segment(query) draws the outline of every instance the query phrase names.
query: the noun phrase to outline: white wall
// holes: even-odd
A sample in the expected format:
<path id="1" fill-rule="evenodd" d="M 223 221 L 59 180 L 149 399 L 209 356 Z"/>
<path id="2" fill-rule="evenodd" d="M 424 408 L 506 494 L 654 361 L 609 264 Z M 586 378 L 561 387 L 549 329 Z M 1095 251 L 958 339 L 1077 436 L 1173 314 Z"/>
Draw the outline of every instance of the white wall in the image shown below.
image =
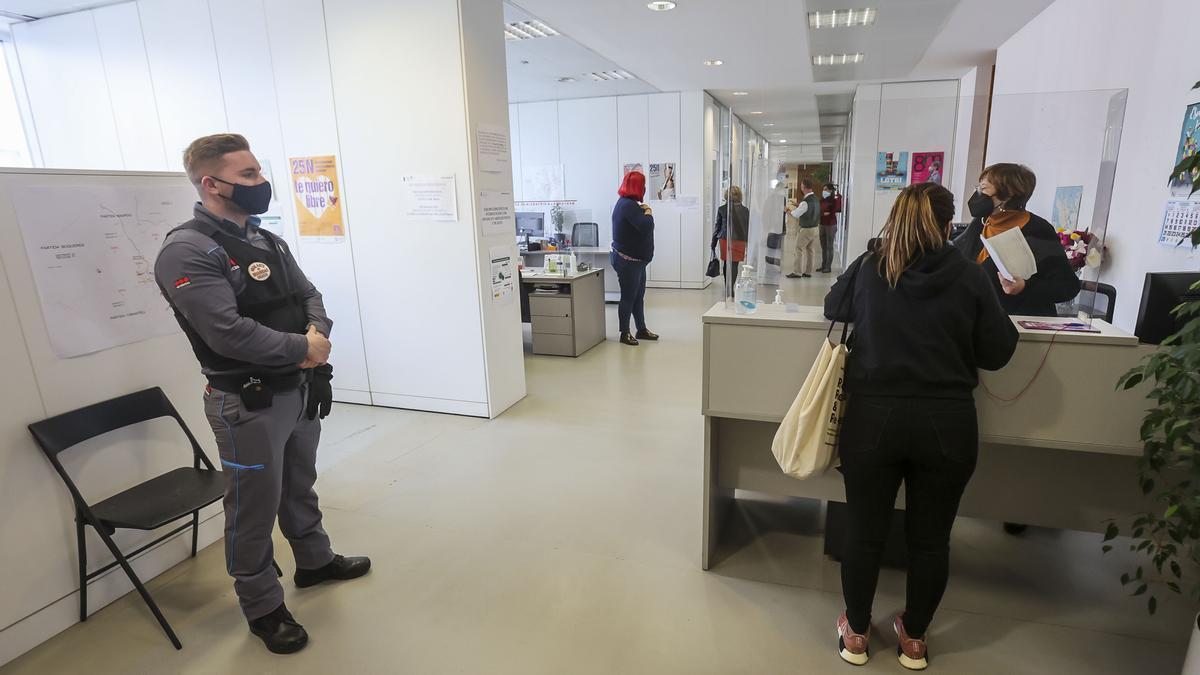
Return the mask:
<path id="1" fill-rule="evenodd" d="M 1102 270 L 1100 280 L 1117 287 L 1116 324 L 1126 329 L 1133 329 L 1146 271 L 1184 271 L 1200 269 L 1200 258 L 1184 249 L 1159 248 L 1156 242 L 1167 198 L 1166 177 L 1174 164 L 1183 112 L 1187 104 L 1200 99 L 1200 92 L 1190 91 L 1200 72 L 1186 65 L 1195 63 L 1193 27 L 1194 3 L 1187 0 L 1146 0 L 1135 4 L 1116 0 L 1058 0 L 998 49 L 995 91 L 997 97 L 1028 93 L 1129 89 L 1106 239 L 1110 264 Z M 995 138 L 1022 131 L 1000 120 L 993 120 L 990 135 Z M 1045 189 L 1052 198 L 1054 185 L 1045 183 L 1039 170 L 1039 192 Z M 1024 159 L 1032 166 L 1043 163 L 1036 153 Z M 1102 48 L 1097 45 L 1123 45 L 1121 49 Z"/>
<path id="2" fill-rule="evenodd" d="M 647 169 L 650 162 L 675 162 L 679 197 L 702 197 L 705 178 L 704 157 L 704 94 L 698 91 L 513 104 L 509 106 L 514 138 L 513 168 L 518 200 L 532 199 L 536 196 L 523 194 L 521 176 L 540 166 L 559 164 L 563 165 L 565 198 L 577 202 L 565 208 L 564 230 L 569 234 L 573 221 L 590 221 L 599 224 L 601 248 L 611 244 L 611 215 L 624 164 L 640 163 Z M 704 286 L 705 247 L 700 243 L 706 239 L 703 208 L 685 209 L 673 202 L 654 203 L 656 258 L 648 269 L 650 286 L 697 289 Z M 518 210 L 550 212 L 547 205 L 518 205 Z"/>
<path id="3" fill-rule="evenodd" d="M 956 169 L 957 157 L 955 145 L 959 87 L 958 80 L 890 83 L 879 85 L 861 85 L 857 88 L 853 112 L 852 145 L 850 151 L 851 190 L 845 196 L 849 218 L 846 234 L 848 256 L 851 261 L 865 250 L 868 240 L 878 234 L 895 201 L 898 191 L 875 191 L 877 152 L 909 152 L 909 171 L 913 152 L 944 151 L 945 157 L 944 176 L 952 177 Z M 956 201 L 962 201 L 966 196 L 956 194 Z"/>

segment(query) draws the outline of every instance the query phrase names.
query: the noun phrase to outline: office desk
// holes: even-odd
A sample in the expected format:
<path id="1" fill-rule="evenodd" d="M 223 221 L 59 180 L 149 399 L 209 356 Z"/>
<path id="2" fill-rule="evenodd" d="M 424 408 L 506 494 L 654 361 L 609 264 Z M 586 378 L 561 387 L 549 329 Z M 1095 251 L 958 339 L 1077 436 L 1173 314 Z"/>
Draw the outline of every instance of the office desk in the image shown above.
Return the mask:
<path id="1" fill-rule="evenodd" d="M 601 269 L 604 273 L 603 284 L 606 302 L 618 302 L 620 298 L 620 288 L 615 272 L 609 264 L 610 247 L 578 247 L 570 250 L 548 251 L 519 251 L 526 266 L 534 268 L 543 268 L 546 253 L 569 253 L 573 250 L 581 262 L 586 262 L 594 269 Z"/>
<path id="2" fill-rule="evenodd" d="M 545 274 L 543 270 L 527 268 L 521 271 L 522 291 L 528 294 L 534 353 L 539 354 L 577 357 L 606 339 L 605 312 L 602 270 L 595 269 L 566 276 Z M 557 290 L 553 293 L 534 292 L 535 287 L 553 285 Z"/>
<path id="3" fill-rule="evenodd" d="M 1105 519 L 1130 514 L 1147 505 L 1135 480 L 1135 464 L 1141 453 L 1139 433 L 1148 386 L 1117 392 L 1117 378 L 1154 349 L 1116 328 L 1097 321 L 1101 334 L 1035 332 L 1022 329 L 1016 355 L 1003 371 L 981 374 L 982 387 L 976 392 L 981 444 L 977 470 L 962 500 L 960 515 L 1065 529 L 1103 531 Z M 800 481 L 782 474 L 770 450 L 775 431 L 805 379 L 828 328 L 820 307 L 761 306 L 755 315 L 737 315 L 720 302 L 703 316 L 704 332 L 702 412 L 705 426 L 702 568 L 709 568 L 737 490 L 844 502 L 843 482 L 837 471 Z M 1027 391 L 1014 402 L 999 400 L 1015 397 L 1033 379 Z"/>

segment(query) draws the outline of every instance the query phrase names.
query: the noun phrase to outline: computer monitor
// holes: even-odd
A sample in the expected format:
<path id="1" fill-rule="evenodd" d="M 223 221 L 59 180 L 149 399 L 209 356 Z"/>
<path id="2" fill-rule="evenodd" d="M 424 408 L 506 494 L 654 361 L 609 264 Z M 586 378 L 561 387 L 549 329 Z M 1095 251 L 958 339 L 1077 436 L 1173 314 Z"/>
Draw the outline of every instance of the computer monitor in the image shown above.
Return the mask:
<path id="1" fill-rule="evenodd" d="M 516 230 L 518 236 L 545 237 L 544 219 L 544 213 L 540 212 L 516 212 Z"/>
<path id="2" fill-rule="evenodd" d="M 1200 281 L 1200 272 L 1178 272 L 1176 273 L 1147 273 L 1145 280 L 1135 333 L 1142 343 L 1159 344 L 1168 337 L 1181 329 L 1183 323 L 1170 313 L 1175 307 L 1184 302 L 1200 300 L 1200 290 L 1194 291 L 1190 290 L 1193 285 Z"/>

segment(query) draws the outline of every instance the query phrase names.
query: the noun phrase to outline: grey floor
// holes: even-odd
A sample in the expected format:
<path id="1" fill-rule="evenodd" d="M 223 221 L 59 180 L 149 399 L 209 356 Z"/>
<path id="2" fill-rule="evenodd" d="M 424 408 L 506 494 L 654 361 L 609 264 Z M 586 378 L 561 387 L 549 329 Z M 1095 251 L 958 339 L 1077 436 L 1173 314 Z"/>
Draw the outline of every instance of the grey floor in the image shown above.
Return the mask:
<path id="1" fill-rule="evenodd" d="M 851 672 L 836 656 L 834 621 L 842 607 L 837 565 L 821 554 L 821 509 L 811 501 L 750 500 L 736 513 L 732 539 L 713 572 L 699 570 L 701 482 L 701 313 L 718 297 L 719 291 L 651 291 L 647 297 L 652 328 L 663 334 L 663 342 L 630 349 L 615 342 L 615 309 L 609 306 L 610 340 L 577 359 L 526 356 L 529 396 L 496 421 L 341 405 L 327 421 L 318 488 L 336 549 L 347 554 L 370 554 L 376 566 L 368 578 L 299 591 L 287 580 L 288 605 L 313 636 L 308 649 L 289 657 L 271 656 L 246 630 L 224 569 L 220 542 L 149 584 L 187 647 L 173 651 L 137 597 L 128 595 L 0 670 L 5 675 L 32 673 L 812 673 Z M 997 523 L 963 519 L 954 533 L 951 585 L 931 633 L 932 672 L 977 674 L 1176 673 L 1182 662 L 1193 606 L 1173 599 L 1148 618 L 1143 603 L 1122 595 L 1119 559 L 1100 557 L 1098 535 L 1032 529 L 1020 538 L 1004 535 Z M 903 605 L 903 572 L 885 570 L 876 607 L 875 658 L 862 672 L 899 672 L 888 618 Z M 827 278 L 786 282 L 787 301 L 816 303 Z M 291 564 L 284 540 L 277 538 L 278 558 L 290 578 Z"/>

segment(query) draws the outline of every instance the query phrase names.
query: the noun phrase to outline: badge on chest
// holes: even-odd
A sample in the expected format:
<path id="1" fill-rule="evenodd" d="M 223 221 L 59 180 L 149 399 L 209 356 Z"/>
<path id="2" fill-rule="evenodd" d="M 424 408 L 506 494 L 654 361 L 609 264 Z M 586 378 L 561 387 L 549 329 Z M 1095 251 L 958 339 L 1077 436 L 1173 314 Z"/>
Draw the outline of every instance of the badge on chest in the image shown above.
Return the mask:
<path id="1" fill-rule="evenodd" d="M 250 277 L 254 280 L 259 282 L 263 282 L 269 279 L 271 275 L 271 270 L 269 266 L 262 262 L 253 262 L 248 266 L 247 271 Z"/>

